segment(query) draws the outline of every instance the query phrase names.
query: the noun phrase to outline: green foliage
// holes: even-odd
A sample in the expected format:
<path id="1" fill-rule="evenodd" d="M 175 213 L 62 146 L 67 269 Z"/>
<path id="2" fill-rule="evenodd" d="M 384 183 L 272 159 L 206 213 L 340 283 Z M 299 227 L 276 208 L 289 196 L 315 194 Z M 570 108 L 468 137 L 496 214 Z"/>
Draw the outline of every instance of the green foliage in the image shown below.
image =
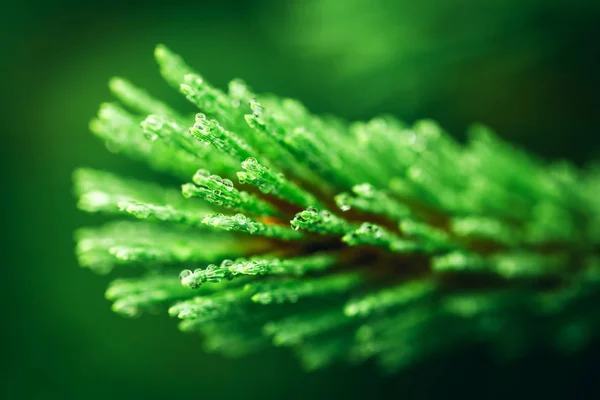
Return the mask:
<path id="1" fill-rule="evenodd" d="M 241 80 L 231 81 L 227 93 L 211 85 L 162 45 L 155 52 L 163 77 L 201 111 L 196 116 L 181 114 L 124 80 L 113 78 L 109 87 L 124 105 L 104 104 L 90 128 L 111 150 L 148 163 L 151 168 L 171 175 L 180 189 L 126 179 L 101 171 L 78 169 L 74 176 L 79 209 L 89 212 L 110 214 L 143 221 L 116 221 L 99 228 L 83 228 L 76 233 L 77 252 L 81 265 L 102 273 L 143 265 L 148 270 L 138 278 L 116 279 L 106 291 L 115 311 L 128 316 L 168 308 L 170 315 L 181 319 L 180 329 L 203 334 L 206 349 L 237 356 L 271 344 L 295 348 L 307 369 L 319 368 L 337 360 L 360 362 L 373 357 L 385 369 L 394 370 L 466 340 L 484 343 L 501 353 L 518 355 L 533 340 L 573 351 L 586 343 L 600 322 L 592 306 L 598 299 L 600 227 L 600 169 L 580 170 L 564 162 L 549 165 L 501 141 L 488 127 L 472 126 L 468 143 L 462 146 L 432 121 L 426 120 L 408 125 L 387 116 L 354 123 L 312 115 L 298 101 L 256 94 Z"/>

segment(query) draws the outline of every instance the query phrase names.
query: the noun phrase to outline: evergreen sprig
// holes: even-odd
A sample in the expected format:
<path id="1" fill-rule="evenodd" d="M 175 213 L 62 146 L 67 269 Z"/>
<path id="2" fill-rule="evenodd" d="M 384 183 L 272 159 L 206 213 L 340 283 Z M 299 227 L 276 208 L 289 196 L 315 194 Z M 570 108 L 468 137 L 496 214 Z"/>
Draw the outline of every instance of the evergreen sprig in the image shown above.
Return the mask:
<path id="1" fill-rule="evenodd" d="M 570 351 L 581 347 L 597 330 L 600 320 L 593 306 L 600 293 L 600 167 L 578 169 L 565 162 L 548 164 L 500 140 L 488 127 L 473 125 L 466 146 L 456 141 L 428 119 L 409 125 L 386 116 L 352 124 L 332 117 L 317 117 L 295 100 L 255 94 L 242 80 L 231 81 L 227 92 L 213 86 L 162 45 L 155 52 L 162 76 L 200 110 L 196 115 L 181 114 L 124 79 L 114 78 L 109 87 L 122 104 L 104 104 L 90 128 L 113 151 L 148 163 L 149 167 L 172 176 L 181 189 L 127 179 L 102 171 L 80 168 L 74 175 L 78 207 L 87 212 L 111 214 L 130 219 L 77 231 L 77 254 L 81 265 L 103 274 L 117 268 L 143 266 L 149 271 L 136 278 L 116 279 L 105 292 L 115 311 L 128 317 L 167 307 L 170 315 L 181 319 L 181 330 L 202 333 L 206 349 L 237 356 L 271 344 L 294 347 L 308 369 L 319 368 L 339 359 L 357 363 L 372 357 L 386 369 L 394 370 L 425 356 L 443 351 L 464 340 L 482 342 L 503 354 L 519 354 L 532 341 L 548 343 Z"/>

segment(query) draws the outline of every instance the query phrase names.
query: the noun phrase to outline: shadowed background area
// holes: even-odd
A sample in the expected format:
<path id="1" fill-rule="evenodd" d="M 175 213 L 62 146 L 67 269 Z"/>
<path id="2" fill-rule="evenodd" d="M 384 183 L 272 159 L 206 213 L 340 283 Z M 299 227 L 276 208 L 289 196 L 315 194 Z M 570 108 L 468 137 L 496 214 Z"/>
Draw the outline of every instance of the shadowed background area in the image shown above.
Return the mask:
<path id="1" fill-rule="evenodd" d="M 348 119 L 366 119 L 386 112 L 409 122 L 431 117 L 460 139 L 471 122 L 479 121 L 491 126 L 503 137 L 549 159 L 564 158 L 581 165 L 600 156 L 598 121 L 600 77 L 600 6 L 596 0 L 567 1 L 471 0 L 456 1 L 326 0 L 196 2 L 193 6 L 154 1 L 128 3 L 99 1 L 78 2 L 65 0 L 38 3 L 27 1 L 5 6 L 0 16 L 3 111 L 3 191 L 3 276 L 3 367 L 1 390 L 4 398 L 171 398 L 176 397 L 249 398 L 360 398 L 390 394 L 411 398 L 495 398 L 512 397 L 579 398 L 590 394 L 600 359 L 599 340 L 580 354 L 565 356 L 548 349 L 535 350 L 524 359 L 499 365 L 483 352 L 466 346 L 447 356 L 426 362 L 393 376 L 383 376 L 372 364 L 354 368 L 342 366 L 306 375 L 288 351 L 275 349 L 235 361 L 203 352 L 199 338 L 177 332 L 176 322 L 165 315 L 146 315 L 132 322 L 113 313 L 103 294 L 110 277 L 100 277 L 78 267 L 73 252 L 73 231 L 98 219 L 76 211 L 71 185 L 71 171 L 79 165 L 100 168 L 138 177 L 153 177 L 144 166 L 112 154 L 88 132 L 88 123 L 101 102 L 112 100 L 106 84 L 111 75 L 122 76 L 186 111 L 192 108 L 160 78 L 152 55 L 155 44 L 164 42 L 212 82 L 223 87 L 230 78 L 241 77 L 257 91 L 298 98 L 316 113 L 333 113 Z"/>

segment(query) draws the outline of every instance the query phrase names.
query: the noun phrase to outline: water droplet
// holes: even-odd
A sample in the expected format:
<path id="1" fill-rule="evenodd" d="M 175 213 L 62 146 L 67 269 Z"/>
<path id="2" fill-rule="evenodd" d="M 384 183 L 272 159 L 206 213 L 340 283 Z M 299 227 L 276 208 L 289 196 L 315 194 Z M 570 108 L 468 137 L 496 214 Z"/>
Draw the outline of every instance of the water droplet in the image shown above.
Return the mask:
<path id="1" fill-rule="evenodd" d="M 353 188 L 353 190 L 357 195 L 367 197 L 371 197 L 374 195 L 375 191 L 374 187 L 371 185 L 367 183 L 363 184 L 357 185 Z"/>
<path id="2" fill-rule="evenodd" d="M 243 171 L 239 171 L 235 173 L 240 183 L 242 184 L 246 183 L 246 181 L 247 173 Z"/>
<path id="3" fill-rule="evenodd" d="M 338 207 L 343 211 L 347 211 L 351 209 L 351 205 L 352 197 L 347 193 L 341 193 L 336 196 L 335 197 L 335 201 Z"/>
<path id="4" fill-rule="evenodd" d="M 187 278 L 192 275 L 192 271 L 188 269 L 184 270 L 182 270 L 179 275 L 179 279 L 182 280 L 186 279 Z"/>
<path id="5" fill-rule="evenodd" d="M 222 183 L 223 179 L 220 176 L 216 175 L 211 175 L 208 179 L 214 182 L 218 183 Z"/>
<path id="6" fill-rule="evenodd" d="M 243 161 L 242 164 L 242 168 L 245 169 L 251 168 L 255 167 L 258 163 L 256 159 L 254 157 L 250 157 Z"/>
<path id="7" fill-rule="evenodd" d="M 234 189 L 234 186 L 232 181 L 228 179 L 223 179 L 222 183 L 224 187 L 225 185 L 226 190 L 231 191 Z"/>
<path id="8" fill-rule="evenodd" d="M 163 126 L 163 120 L 159 117 L 155 115 L 149 115 L 143 122 L 143 126 L 148 129 L 153 131 L 157 131 L 161 129 Z"/>
<path id="9" fill-rule="evenodd" d="M 196 275 L 201 275 L 203 273 L 203 269 L 199 268 L 195 269 L 193 273 Z"/>
<path id="10" fill-rule="evenodd" d="M 261 183 L 258 187 L 261 192 L 267 194 L 271 193 L 273 188 L 272 185 L 270 185 L 266 183 Z"/>
<path id="11" fill-rule="evenodd" d="M 378 226 L 372 225 L 370 230 L 372 235 L 376 238 L 378 238 L 382 236 L 382 229 Z"/>
<path id="12" fill-rule="evenodd" d="M 149 140 L 153 142 L 157 140 L 159 136 L 158 135 L 154 133 L 144 132 L 144 136 Z"/>
<path id="13" fill-rule="evenodd" d="M 234 263 L 233 260 L 227 259 L 226 259 L 221 262 L 221 268 L 227 268 L 231 267 Z"/>
<path id="14" fill-rule="evenodd" d="M 233 217 L 236 223 L 243 225 L 247 223 L 247 219 L 245 215 L 240 213 L 238 213 Z"/>
<path id="15" fill-rule="evenodd" d="M 248 272 L 254 272 L 254 271 L 258 265 L 259 264 L 255 261 L 250 261 L 246 264 L 245 269 L 245 271 Z"/>
<path id="16" fill-rule="evenodd" d="M 192 184 L 186 184 L 182 185 L 182 194 L 184 198 L 189 198 L 193 196 L 195 186 Z"/>
<path id="17" fill-rule="evenodd" d="M 200 184 L 205 182 L 206 180 L 210 175 L 209 171 L 208 171 L 204 169 L 199 169 L 194 175 L 193 177 L 193 181 L 196 183 Z"/>
<path id="18" fill-rule="evenodd" d="M 250 107 L 254 115 L 258 116 L 262 114 L 263 108 L 259 102 L 255 99 L 252 99 L 250 102 Z"/>
<path id="19" fill-rule="evenodd" d="M 314 207 L 310 207 L 300 213 L 300 217 L 305 220 L 307 221 L 311 221 L 317 218 L 318 214 L 318 212 Z"/>

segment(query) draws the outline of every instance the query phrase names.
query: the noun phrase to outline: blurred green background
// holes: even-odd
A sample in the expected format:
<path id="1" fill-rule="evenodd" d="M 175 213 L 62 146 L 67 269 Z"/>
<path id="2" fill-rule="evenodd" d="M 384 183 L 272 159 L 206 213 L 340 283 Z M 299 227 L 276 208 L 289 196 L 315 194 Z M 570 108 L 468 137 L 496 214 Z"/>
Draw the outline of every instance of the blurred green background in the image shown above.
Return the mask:
<path id="1" fill-rule="evenodd" d="M 306 375 L 286 350 L 274 350 L 234 361 L 202 352 L 199 338 L 177 332 L 175 321 L 165 316 L 145 316 L 133 322 L 113 314 L 103 294 L 110 277 L 99 277 L 77 266 L 73 253 L 72 230 L 100 221 L 76 211 L 70 183 L 71 170 L 80 165 L 103 168 L 138 177 L 151 176 L 143 166 L 111 154 L 88 132 L 87 125 L 102 101 L 111 100 L 106 83 L 112 75 L 122 76 L 179 106 L 190 107 L 160 79 L 152 55 L 155 44 L 164 43 L 181 54 L 211 82 L 223 86 L 230 78 L 242 77 L 256 89 L 301 99 L 315 113 L 334 113 L 349 119 L 362 119 L 386 112 L 408 121 L 426 117 L 436 119 L 460 139 L 473 120 L 489 124 L 507 139 L 550 159 L 565 158 L 581 165 L 600 154 L 598 123 L 600 76 L 600 3 L 596 0 L 569 1 L 515 0 L 412 1 L 402 0 L 217 1 L 182 4 L 175 2 L 39 1 L 5 2 L 1 14 L 1 92 L 3 96 L 3 207 L 3 274 L 2 367 L 0 394 L 4 398 L 114 398 L 357 398 L 390 396 L 408 398 L 564 398 L 599 397 L 595 384 L 600 364 L 600 341 L 581 354 L 567 357 L 543 348 L 516 362 L 499 365 L 482 351 L 466 347 L 393 376 L 383 376 L 372 364 L 354 368 L 342 366 Z"/>

